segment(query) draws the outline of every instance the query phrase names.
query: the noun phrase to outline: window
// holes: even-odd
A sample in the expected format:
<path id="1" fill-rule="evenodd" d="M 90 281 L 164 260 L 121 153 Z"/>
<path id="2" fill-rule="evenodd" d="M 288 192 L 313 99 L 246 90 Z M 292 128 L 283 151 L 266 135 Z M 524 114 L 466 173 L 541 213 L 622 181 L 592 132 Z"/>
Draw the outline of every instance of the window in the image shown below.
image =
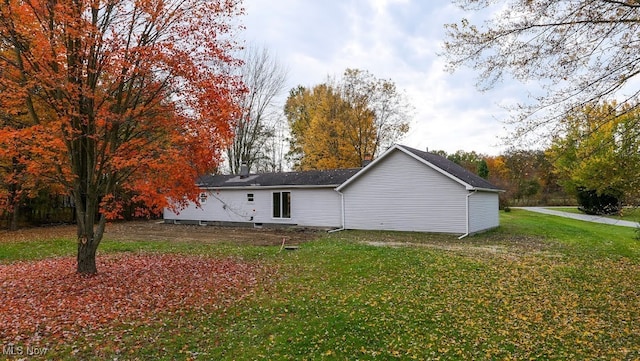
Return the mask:
<path id="1" fill-rule="evenodd" d="M 290 192 L 273 192 L 273 218 L 291 218 L 291 199 Z"/>
<path id="2" fill-rule="evenodd" d="M 253 202 L 254 200 L 254 194 L 252 193 L 248 193 L 247 196 L 247 201 L 249 202 Z"/>

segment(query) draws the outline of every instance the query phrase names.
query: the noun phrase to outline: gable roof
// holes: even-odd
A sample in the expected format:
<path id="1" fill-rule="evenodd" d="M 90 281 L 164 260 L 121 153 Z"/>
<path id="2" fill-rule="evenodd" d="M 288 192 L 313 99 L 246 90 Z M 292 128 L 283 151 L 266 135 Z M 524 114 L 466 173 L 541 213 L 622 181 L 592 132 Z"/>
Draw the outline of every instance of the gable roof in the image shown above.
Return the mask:
<path id="1" fill-rule="evenodd" d="M 198 186 L 205 188 L 235 188 L 258 187 L 276 187 L 281 186 L 304 187 L 336 187 L 343 183 L 359 171 L 360 167 L 351 169 L 317 170 L 294 172 L 267 173 L 251 174 L 247 176 L 233 175 L 208 175 L 200 177 L 198 181 Z"/>
<path id="2" fill-rule="evenodd" d="M 400 145 L 397 147 L 402 148 L 409 152 L 430 163 L 460 180 L 469 185 L 475 189 L 500 190 L 500 189 L 481 177 L 450 160 L 439 155 Z"/>
<path id="3" fill-rule="evenodd" d="M 400 151 L 412 157 L 438 172 L 466 187 L 467 190 L 478 190 L 498 192 L 502 190 L 480 177 L 457 164 L 439 155 L 400 145 L 394 145 L 379 157 L 364 168 L 339 169 L 331 170 L 317 170 L 294 172 L 264 173 L 250 174 L 246 176 L 234 175 L 206 175 L 199 178 L 197 185 L 202 188 L 249 188 L 278 187 L 334 187 L 339 191 L 371 169 L 382 159 L 395 150 Z"/>
<path id="4" fill-rule="evenodd" d="M 389 154 L 395 151 L 400 151 L 412 157 L 442 174 L 466 187 L 467 190 L 479 190 L 499 192 L 503 191 L 489 182 L 459 165 L 439 155 L 396 144 L 389 149 L 368 166 L 362 169 L 356 174 L 338 187 L 337 190 L 340 191 L 349 184 L 372 168 L 377 162 L 383 159 Z"/>

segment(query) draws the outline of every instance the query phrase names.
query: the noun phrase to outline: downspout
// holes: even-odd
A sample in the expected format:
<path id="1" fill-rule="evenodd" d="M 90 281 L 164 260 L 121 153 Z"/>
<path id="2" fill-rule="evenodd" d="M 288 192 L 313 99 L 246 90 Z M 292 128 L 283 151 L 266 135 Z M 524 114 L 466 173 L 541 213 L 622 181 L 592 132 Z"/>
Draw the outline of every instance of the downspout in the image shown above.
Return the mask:
<path id="1" fill-rule="evenodd" d="M 336 190 L 341 196 L 341 208 L 342 216 L 341 214 L 342 220 L 342 225 L 340 228 L 336 229 L 329 230 L 328 233 L 333 233 L 345 230 L 345 207 L 344 194 L 341 192 Z"/>
<path id="2" fill-rule="evenodd" d="M 469 202 L 470 196 L 476 193 L 477 191 L 478 190 L 474 190 L 474 191 L 467 194 L 466 197 L 466 233 L 459 237 L 457 238 L 460 239 L 464 238 L 468 236 L 470 232 L 470 228 L 469 211 Z"/>

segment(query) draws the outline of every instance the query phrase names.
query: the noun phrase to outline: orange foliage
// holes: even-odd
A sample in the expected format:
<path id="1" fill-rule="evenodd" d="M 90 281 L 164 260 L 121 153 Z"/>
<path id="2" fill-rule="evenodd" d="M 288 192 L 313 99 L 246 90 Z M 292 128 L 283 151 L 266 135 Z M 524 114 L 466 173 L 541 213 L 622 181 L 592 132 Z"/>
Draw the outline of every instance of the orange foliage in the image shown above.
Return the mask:
<path id="1" fill-rule="evenodd" d="M 232 98 L 243 88 L 238 80 L 222 70 L 239 63 L 229 55 L 233 47 L 230 20 L 241 12 L 237 1 L 227 0 L 210 1 L 198 0 L 177 1 L 129 0 L 79 2 L 67 0 L 52 2 L 40 0 L 9 0 L 0 4 L 0 107 L 10 114 L 20 114 L 20 124 L 1 123 L 0 138 L 19 141 L 16 146 L 30 175 L 49 178 L 51 184 L 60 184 L 75 198 L 77 206 L 91 218 L 91 208 L 100 202 L 102 214 L 109 218 L 118 218 L 124 194 L 136 194 L 134 202 L 144 202 L 153 212 L 170 205 L 167 200 L 197 199 L 198 191 L 195 186 L 197 176 L 213 170 L 221 159 L 220 151 L 231 136 L 230 121 L 238 109 Z M 6 146 L 0 156 L 10 156 Z"/>
<path id="2" fill-rule="evenodd" d="M 232 20 L 242 11 L 237 0 L 93 0 L 89 2 L 69 0 L 7 0 L 0 3 L 0 107 L 18 119 L 27 118 L 17 124 L 3 123 L 3 133 L 20 140 L 25 168 L 34 176 L 51 175 L 51 184 L 61 184 L 74 199 L 78 226 L 78 272 L 95 273 L 95 251 L 101 241 L 107 219 L 118 217 L 125 201 L 145 203 L 151 212 L 158 212 L 163 206 L 183 206 L 188 199 L 196 200 L 198 193 L 195 183 L 197 177 L 214 169 L 220 161 L 222 150 L 231 137 L 231 121 L 239 109 L 234 100 L 243 87 L 229 70 L 240 63 L 229 55 L 234 48 Z"/>

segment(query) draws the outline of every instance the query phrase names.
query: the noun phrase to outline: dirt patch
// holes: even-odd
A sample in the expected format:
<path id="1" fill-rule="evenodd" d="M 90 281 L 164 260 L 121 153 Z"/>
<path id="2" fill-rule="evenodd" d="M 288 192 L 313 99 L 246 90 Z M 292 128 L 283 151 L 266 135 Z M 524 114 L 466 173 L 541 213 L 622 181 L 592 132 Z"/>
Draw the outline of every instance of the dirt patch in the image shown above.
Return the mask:
<path id="1" fill-rule="evenodd" d="M 534 237 L 518 236 L 507 238 L 497 237 L 478 241 L 471 238 L 460 240 L 439 241 L 435 240 L 431 242 L 425 241 L 414 242 L 410 241 L 384 240 L 366 240 L 361 242 L 368 245 L 382 247 L 418 247 L 445 250 L 472 257 L 483 256 L 495 257 L 512 260 L 520 259 L 523 256 L 534 253 L 543 255 L 549 257 L 560 257 L 560 255 L 550 251 L 550 244 Z"/>
<path id="2" fill-rule="evenodd" d="M 511 251 L 508 247 L 496 245 L 476 246 L 457 244 L 418 243 L 402 242 L 382 242 L 370 241 L 368 242 L 362 242 L 368 245 L 380 247 L 419 247 L 436 249 L 472 255 L 484 254 L 512 259 L 516 258 L 516 254 Z"/>
<path id="3" fill-rule="evenodd" d="M 244 245 L 257 245 L 261 246 L 280 245 L 284 237 L 287 245 L 297 245 L 307 241 L 314 240 L 325 232 L 304 228 L 261 228 L 206 226 L 192 225 L 166 224 L 159 221 L 151 222 L 136 222 L 116 223 L 109 225 L 105 233 L 105 238 L 119 240 L 148 240 L 202 242 L 223 242 Z"/>
<path id="4" fill-rule="evenodd" d="M 243 245 L 256 245 L 260 246 L 275 245 L 280 245 L 284 238 L 287 245 L 297 245 L 317 238 L 324 234 L 324 231 L 302 228 L 267 228 L 229 227 L 186 225 L 167 224 L 157 221 L 116 222 L 107 225 L 104 238 L 113 240 L 130 241 L 178 241 L 211 243 L 222 242 Z M 56 226 L 27 228 L 12 232 L 6 231 L 0 231 L 0 242 L 37 240 L 61 238 L 75 238 L 76 230 L 75 225 Z"/>

